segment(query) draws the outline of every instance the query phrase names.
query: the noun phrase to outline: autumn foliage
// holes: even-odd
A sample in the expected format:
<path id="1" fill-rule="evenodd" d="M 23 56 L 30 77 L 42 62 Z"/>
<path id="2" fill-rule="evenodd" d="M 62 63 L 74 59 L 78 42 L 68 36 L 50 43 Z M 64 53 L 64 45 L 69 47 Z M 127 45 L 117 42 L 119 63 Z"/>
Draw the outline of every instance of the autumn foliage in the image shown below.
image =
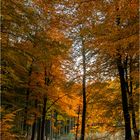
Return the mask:
<path id="1" fill-rule="evenodd" d="M 65 138 L 73 140 L 83 140 L 102 139 L 106 140 L 111 138 L 116 139 L 135 140 L 139 140 L 139 30 L 139 17 L 138 0 L 73 0 L 69 1 L 65 0 L 46 1 L 42 0 L 32 0 L 28 1 L 22 0 L 3 0 L 1 3 L 1 106 L 0 110 L 1 116 L 1 132 L 0 130 L 1 140 L 28 140 L 61 139 Z"/>

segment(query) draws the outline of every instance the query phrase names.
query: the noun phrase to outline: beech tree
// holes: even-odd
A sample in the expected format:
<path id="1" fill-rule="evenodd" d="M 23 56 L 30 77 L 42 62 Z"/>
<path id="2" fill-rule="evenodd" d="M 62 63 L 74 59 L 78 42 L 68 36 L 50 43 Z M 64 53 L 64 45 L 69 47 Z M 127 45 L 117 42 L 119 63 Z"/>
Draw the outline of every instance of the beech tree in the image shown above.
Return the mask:
<path id="1" fill-rule="evenodd" d="M 125 72 L 124 67 L 124 60 L 127 56 L 129 54 L 130 56 L 131 52 L 129 50 L 130 45 L 132 42 L 137 40 L 137 31 L 135 30 L 137 26 L 137 21 L 136 19 L 134 24 L 133 22 L 134 27 L 133 30 L 129 29 L 129 21 L 131 21 L 132 16 L 134 21 L 134 17 L 136 18 L 138 13 L 137 10 L 133 11 L 133 12 L 129 9 L 133 8 L 134 4 L 136 7 L 137 3 L 136 5 L 137 2 L 135 1 L 125 4 L 125 1 L 119 1 L 121 2 L 117 2 L 111 3 L 109 4 L 113 6 L 109 9 L 113 11 L 108 13 L 112 17 L 114 17 L 114 21 L 116 21 L 116 24 L 112 22 L 113 24 L 113 29 L 117 32 L 115 32 L 110 29 L 110 31 L 108 31 L 108 34 L 104 33 L 100 39 L 102 38 L 102 43 L 104 43 L 100 46 L 105 45 L 107 46 L 107 51 L 112 45 L 114 50 L 114 51 L 110 52 L 110 55 L 114 57 L 115 58 L 118 71 L 120 77 L 120 81 L 122 96 L 122 102 L 124 114 L 125 126 L 125 139 L 132 139 L 131 132 L 131 127 L 130 116 L 128 106 L 128 98 L 126 86 Z M 106 19 L 106 24 L 103 23 L 104 29 L 110 23 L 112 19 L 108 19 L 107 21 Z M 129 30 L 129 35 L 125 33 Z M 124 11 L 124 8 L 126 12 L 127 11 L 127 17 L 126 14 Z M 127 39 L 129 38 L 133 37 L 132 38 L 134 39 Z M 103 39 L 106 39 L 105 42 Z M 129 15 L 131 16 L 128 17 L 128 14 Z M 109 55 L 109 51 L 107 52 Z M 134 47 L 133 45 L 134 49 L 136 46 Z M 104 49 L 106 49 L 105 46 Z M 114 8 L 114 12 L 113 10 Z"/>

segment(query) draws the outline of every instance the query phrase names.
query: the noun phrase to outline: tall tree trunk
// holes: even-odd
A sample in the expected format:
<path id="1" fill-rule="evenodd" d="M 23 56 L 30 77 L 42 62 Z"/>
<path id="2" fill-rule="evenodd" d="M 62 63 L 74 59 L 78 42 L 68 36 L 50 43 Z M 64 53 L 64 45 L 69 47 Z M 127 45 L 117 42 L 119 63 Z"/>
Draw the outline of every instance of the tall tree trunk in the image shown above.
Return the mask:
<path id="1" fill-rule="evenodd" d="M 139 140 L 139 133 L 137 128 L 136 121 L 135 109 L 133 100 L 132 89 L 132 81 L 130 81 L 130 92 L 129 96 L 130 100 L 130 105 L 132 120 L 132 124 L 133 128 L 132 126 L 134 132 L 135 138 L 135 140 Z"/>
<path id="2" fill-rule="evenodd" d="M 46 106 L 47 98 L 45 96 L 43 106 L 42 118 L 41 131 L 41 140 L 44 140 L 44 136 L 45 128 L 45 122 L 46 110 Z"/>
<path id="3" fill-rule="evenodd" d="M 128 103 L 127 94 L 125 80 L 124 70 L 120 54 L 117 59 L 117 63 L 118 71 L 120 79 L 121 92 L 122 96 L 122 105 L 124 118 L 125 126 L 125 140 L 132 140 L 131 131 L 130 114 L 129 116 Z"/>
<path id="4" fill-rule="evenodd" d="M 83 79 L 82 86 L 83 100 L 83 104 L 82 117 L 82 121 L 81 136 L 81 140 L 84 140 L 85 134 L 85 127 L 86 113 L 86 62 L 85 51 L 85 47 L 83 44 L 82 48 L 82 52 L 83 62 Z"/>
<path id="5" fill-rule="evenodd" d="M 45 132 L 45 121 L 46 123 L 45 119 L 47 110 L 46 107 L 47 99 L 47 95 L 44 95 L 44 100 L 43 107 L 42 118 L 41 131 L 41 140 L 44 140 Z M 47 67 L 45 67 L 44 72 L 44 76 L 45 86 L 49 86 L 51 82 L 50 77 L 49 79 L 49 74 L 47 72 Z M 50 67 L 51 67 L 51 66 L 50 65 Z M 50 70 L 50 69 L 49 68 L 49 70 Z"/>
<path id="6" fill-rule="evenodd" d="M 79 104 L 78 111 L 78 115 L 77 122 L 76 127 L 77 125 L 76 130 L 75 140 L 78 140 L 78 135 L 79 127 L 79 123 L 80 111 L 80 106 Z"/>
<path id="7" fill-rule="evenodd" d="M 126 61 L 126 70 L 125 68 L 126 74 L 126 82 L 127 90 L 129 98 L 129 106 L 131 113 L 132 123 L 132 127 L 134 132 L 135 138 L 135 140 L 138 140 L 139 139 L 139 135 L 136 123 L 135 109 L 134 105 L 133 96 L 133 86 L 131 73 L 132 71 L 132 60 L 130 57 L 130 62 L 129 69 L 130 67 L 129 71 L 130 83 L 128 84 L 129 81 L 128 76 L 128 70 L 127 72 L 128 67 L 127 62 L 127 58 Z"/>
<path id="8" fill-rule="evenodd" d="M 27 121 L 28 110 L 29 102 L 30 88 L 31 78 L 30 80 L 32 73 L 32 66 L 34 61 L 33 58 L 30 66 L 29 69 L 28 78 L 29 76 L 28 82 L 28 86 L 26 94 L 26 102 L 24 110 L 25 110 L 24 113 L 24 119 L 23 126 L 23 130 L 27 132 L 28 135 L 28 127 L 26 123 Z"/>
<path id="9" fill-rule="evenodd" d="M 54 123 L 51 119 L 50 124 L 50 140 L 53 140 L 54 136 L 54 134 L 53 127 L 51 127 L 55 124 Z M 52 111 L 51 114 L 51 118 L 54 118 L 54 115 Z"/>
<path id="10" fill-rule="evenodd" d="M 37 121 L 36 123 L 37 119 L 37 116 L 35 112 L 34 117 L 34 122 L 32 128 L 32 133 L 31 140 L 34 140 L 35 138 L 36 131 L 36 127 Z M 35 108 L 37 108 L 37 98 L 35 101 Z"/>
<path id="11" fill-rule="evenodd" d="M 35 139 L 36 129 L 36 120 L 35 118 L 32 128 L 32 133 L 31 140 L 34 140 Z"/>
<path id="12" fill-rule="evenodd" d="M 46 123 L 45 127 L 46 133 L 45 131 L 46 139 L 47 140 L 48 140 L 48 136 L 50 132 L 49 128 L 50 130 L 50 120 L 46 120 L 46 121 L 45 125 Z"/>
<path id="13" fill-rule="evenodd" d="M 38 131 L 37 136 L 37 140 L 40 140 L 41 134 L 41 118 L 39 118 L 38 121 Z"/>
<path id="14" fill-rule="evenodd" d="M 24 116 L 23 129 L 25 131 L 27 131 L 27 126 L 26 121 L 27 123 L 27 118 L 28 112 L 27 113 L 28 109 L 29 96 L 29 92 L 30 92 L 28 87 L 26 95 L 26 102 L 24 110 L 26 110 L 24 112 Z M 29 84 L 29 83 L 28 82 L 28 84 Z"/>
<path id="15" fill-rule="evenodd" d="M 131 129 L 131 124 L 129 111 L 128 106 L 127 90 L 126 89 L 125 73 L 125 69 L 122 63 L 122 57 L 120 53 L 119 53 L 120 51 L 118 47 L 117 52 L 118 52 L 116 61 L 119 75 L 121 89 L 122 101 L 122 105 L 124 118 L 125 126 L 125 140 L 132 140 Z M 120 18 L 121 20 L 119 13 L 116 17 L 116 24 L 119 28 L 120 24 L 120 20 L 121 22 Z M 119 7 L 117 5 L 116 10 L 116 14 L 119 10 Z"/>

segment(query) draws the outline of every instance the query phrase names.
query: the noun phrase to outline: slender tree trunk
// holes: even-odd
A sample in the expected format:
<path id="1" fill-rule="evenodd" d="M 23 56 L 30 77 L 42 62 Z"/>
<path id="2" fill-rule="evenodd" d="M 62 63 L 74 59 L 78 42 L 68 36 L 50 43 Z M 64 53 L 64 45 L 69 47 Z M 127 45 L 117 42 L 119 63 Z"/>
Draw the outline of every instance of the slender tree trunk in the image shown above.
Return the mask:
<path id="1" fill-rule="evenodd" d="M 125 73 L 125 69 L 122 63 L 122 58 L 120 57 L 122 57 L 120 53 L 119 52 L 120 51 L 118 47 L 117 53 L 118 51 L 117 57 L 119 58 L 116 59 L 117 65 L 119 76 L 121 89 L 122 101 L 122 105 L 124 118 L 125 126 L 125 140 L 132 140 L 131 129 L 131 124 L 129 111 L 128 106 L 127 90 L 126 89 Z M 117 15 L 116 18 L 116 24 L 119 28 L 120 24 L 120 15 Z M 116 12 L 120 11 L 119 10 L 118 6 L 117 8 L 116 6 Z"/>
<path id="2" fill-rule="evenodd" d="M 50 133 L 49 126 L 50 128 L 50 124 L 49 120 L 46 120 L 46 121 L 45 125 L 46 123 L 45 128 L 46 132 L 45 130 L 46 140 L 48 140 L 48 134 Z"/>
<path id="3" fill-rule="evenodd" d="M 50 136 L 50 140 L 53 140 L 54 136 L 54 134 L 53 127 L 51 127 L 55 124 L 54 123 L 51 119 L 50 124 L 50 133 L 51 131 Z M 54 115 L 52 111 L 51 113 L 51 117 L 54 118 Z"/>
<path id="4" fill-rule="evenodd" d="M 43 109 L 42 115 L 42 119 L 41 132 L 41 140 L 44 140 L 44 136 L 45 128 L 45 122 L 46 110 L 46 106 L 47 98 L 45 96 L 44 100 Z"/>
<path id="5" fill-rule="evenodd" d="M 86 61 L 85 52 L 85 48 L 83 44 L 82 48 L 83 46 L 82 50 L 83 64 L 83 81 L 82 86 L 83 90 L 82 88 L 83 96 L 83 104 L 82 117 L 82 121 L 81 136 L 81 140 L 84 140 L 85 134 L 85 127 L 86 113 Z"/>
<path id="6" fill-rule="evenodd" d="M 34 140 L 35 138 L 36 131 L 36 127 L 37 121 L 36 123 L 37 119 L 37 116 L 35 112 L 34 117 L 34 122 L 32 128 L 32 133 L 31 140 Z M 37 98 L 35 101 L 35 108 L 37 108 Z"/>
<path id="7" fill-rule="evenodd" d="M 124 117 L 125 127 L 125 140 L 132 140 L 131 131 L 130 114 L 129 116 L 128 103 L 127 94 L 125 82 L 124 71 L 124 70 L 121 60 L 122 62 L 121 57 L 120 55 L 117 59 L 117 64 L 120 80 L 121 91 L 122 97 L 122 105 Z"/>
<path id="8" fill-rule="evenodd" d="M 27 132 L 28 135 L 28 127 L 26 123 L 27 121 L 28 110 L 29 102 L 30 91 L 30 87 L 31 79 L 30 80 L 32 73 L 32 67 L 34 60 L 32 60 L 29 70 L 28 76 L 29 78 L 28 82 L 28 86 L 26 94 L 26 102 L 24 110 L 25 110 L 24 115 L 23 129 L 23 130 Z"/>
<path id="9" fill-rule="evenodd" d="M 32 128 L 32 133 L 31 140 L 34 140 L 35 139 L 36 129 L 36 120 L 35 118 Z"/>
<path id="10" fill-rule="evenodd" d="M 47 110 L 46 107 L 47 99 L 47 95 L 44 95 L 44 100 L 43 107 L 42 118 L 41 131 L 41 140 L 44 140 L 45 132 L 44 134 L 45 130 L 45 121 L 46 123 L 45 119 Z M 47 69 L 45 66 L 44 76 L 45 86 L 49 86 L 51 82 L 51 81 L 48 74 L 47 73 Z"/>
<path id="11" fill-rule="evenodd" d="M 135 140 L 139 140 L 139 135 L 136 123 L 135 109 L 134 105 L 133 96 L 133 86 L 131 74 L 132 70 L 132 61 L 130 57 L 130 91 L 128 86 L 127 85 L 129 96 L 129 103 L 131 112 L 132 120 L 132 124 L 135 137 Z M 128 83 L 128 81 L 127 79 L 129 78 L 126 79 Z"/>
<path id="12" fill-rule="evenodd" d="M 135 140 L 139 140 L 139 134 L 136 123 L 135 109 L 134 105 L 132 91 L 132 81 L 130 81 L 130 95 L 129 93 L 130 103 L 131 112 L 132 120 L 132 124 L 135 137 Z"/>
<path id="13" fill-rule="evenodd" d="M 30 92 L 28 87 L 26 95 L 26 104 L 24 110 L 25 110 L 24 115 L 23 129 L 25 131 L 27 131 L 27 125 L 26 124 L 28 112 L 26 111 L 28 111 L 28 107 L 29 97 L 29 92 Z"/>
<path id="14" fill-rule="evenodd" d="M 79 128 L 79 123 L 80 111 L 80 105 L 78 108 L 78 115 L 77 122 L 76 127 L 77 125 L 76 130 L 76 131 L 75 140 L 79 139 L 78 138 L 78 134 Z"/>
<path id="15" fill-rule="evenodd" d="M 40 140 L 41 136 L 41 118 L 39 118 L 38 121 L 38 131 L 37 136 L 37 140 Z"/>

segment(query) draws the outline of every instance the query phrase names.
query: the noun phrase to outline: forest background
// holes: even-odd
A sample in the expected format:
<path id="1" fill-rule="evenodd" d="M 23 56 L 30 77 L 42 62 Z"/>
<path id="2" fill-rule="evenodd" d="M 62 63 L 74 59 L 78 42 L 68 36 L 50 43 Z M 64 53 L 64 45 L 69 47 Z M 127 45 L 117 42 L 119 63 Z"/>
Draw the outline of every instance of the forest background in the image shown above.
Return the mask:
<path id="1" fill-rule="evenodd" d="M 110 139 L 129 140 L 139 140 L 139 46 L 139 0 L 2 0 L 1 3 L 1 105 L 0 109 L 1 115 L 1 140 L 54 140 L 70 139 L 91 140 L 99 139 L 106 140 Z"/>

